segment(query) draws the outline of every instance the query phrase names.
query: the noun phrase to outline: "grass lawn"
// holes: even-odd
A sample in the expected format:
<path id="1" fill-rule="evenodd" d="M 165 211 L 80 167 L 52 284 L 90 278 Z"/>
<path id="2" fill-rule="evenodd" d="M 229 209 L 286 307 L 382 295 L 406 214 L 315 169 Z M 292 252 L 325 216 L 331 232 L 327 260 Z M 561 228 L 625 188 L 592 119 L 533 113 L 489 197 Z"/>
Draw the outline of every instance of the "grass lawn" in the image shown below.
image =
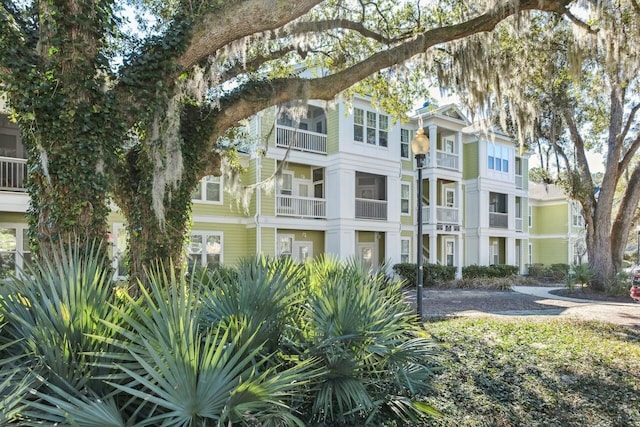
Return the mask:
<path id="1" fill-rule="evenodd" d="M 471 319 L 462 318 L 425 324 L 425 328 L 443 347 L 436 357 L 441 367 L 435 379 L 437 390 L 427 401 L 443 413 L 443 418 L 429 420 L 427 425 L 460 427 L 465 426 L 640 426 L 640 331 L 599 323 L 589 323 L 567 320 L 537 321 L 533 320 Z"/>

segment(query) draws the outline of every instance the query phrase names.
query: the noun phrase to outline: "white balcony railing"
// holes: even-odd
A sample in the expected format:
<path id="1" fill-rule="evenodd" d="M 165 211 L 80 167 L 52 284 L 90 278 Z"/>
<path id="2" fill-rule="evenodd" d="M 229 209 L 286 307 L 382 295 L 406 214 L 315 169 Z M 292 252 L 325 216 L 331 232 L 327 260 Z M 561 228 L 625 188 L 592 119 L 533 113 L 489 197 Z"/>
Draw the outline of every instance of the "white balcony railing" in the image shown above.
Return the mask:
<path id="1" fill-rule="evenodd" d="M 423 224 L 430 224 L 430 210 L 428 205 L 424 205 L 423 203 L 422 210 L 422 220 Z"/>
<path id="2" fill-rule="evenodd" d="M 523 176 L 521 175 L 517 175 L 516 173 L 515 178 L 515 184 L 516 188 L 521 189 L 523 188 Z"/>
<path id="3" fill-rule="evenodd" d="M 7 157 L 0 157 L 0 191 L 12 191 L 25 192 L 25 184 L 27 173 L 26 159 L 13 158 Z"/>
<path id="4" fill-rule="evenodd" d="M 285 195 L 278 195 L 276 199 L 276 215 L 281 216 L 287 216 L 307 218 L 326 218 L 326 200 L 318 198 L 301 197 Z"/>
<path id="5" fill-rule="evenodd" d="M 459 155 L 457 154 L 445 152 L 446 151 L 437 150 L 436 154 L 437 156 L 437 167 L 442 168 L 454 170 L 459 170 Z"/>
<path id="6" fill-rule="evenodd" d="M 355 198 L 355 217 L 362 219 L 372 219 L 387 220 L 387 200 L 381 200 L 367 199 Z"/>
<path id="7" fill-rule="evenodd" d="M 437 215 L 438 223 L 451 224 L 459 224 L 459 211 L 457 208 L 441 207 L 437 207 Z"/>
<path id="8" fill-rule="evenodd" d="M 326 134 L 309 131 L 281 125 L 276 125 L 276 146 L 286 148 L 291 145 L 292 149 L 316 153 L 325 154 L 327 153 L 327 138 Z"/>
<path id="9" fill-rule="evenodd" d="M 508 228 L 508 213 L 504 213 L 490 212 L 489 215 L 489 226 L 495 228 Z"/>
<path id="10" fill-rule="evenodd" d="M 523 230 L 523 219 L 521 218 L 516 217 L 515 220 L 515 225 L 516 231 L 522 232 Z"/>

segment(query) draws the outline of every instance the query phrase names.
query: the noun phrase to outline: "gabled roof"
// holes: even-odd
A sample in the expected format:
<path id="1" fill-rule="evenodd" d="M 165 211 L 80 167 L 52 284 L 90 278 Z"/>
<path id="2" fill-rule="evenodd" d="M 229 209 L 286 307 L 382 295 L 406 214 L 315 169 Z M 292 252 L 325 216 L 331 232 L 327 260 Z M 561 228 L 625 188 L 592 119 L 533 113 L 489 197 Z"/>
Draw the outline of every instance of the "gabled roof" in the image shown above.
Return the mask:
<path id="1" fill-rule="evenodd" d="M 458 121 L 468 124 L 470 122 L 466 116 L 460 109 L 457 105 L 453 104 L 447 104 L 439 107 L 434 104 L 425 103 L 423 106 L 416 111 L 416 116 L 422 117 L 423 119 L 427 119 L 430 117 L 435 117 L 452 118 Z"/>
<path id="2" fill-rule="evenodd" d="M 534 183 L 536 182 L 529 181 L 529 198 L 531 199 L 548 201 L 553 200 L 567 200 L 569 199 L 562 189 L 558 186 L 554 184 Z"/>

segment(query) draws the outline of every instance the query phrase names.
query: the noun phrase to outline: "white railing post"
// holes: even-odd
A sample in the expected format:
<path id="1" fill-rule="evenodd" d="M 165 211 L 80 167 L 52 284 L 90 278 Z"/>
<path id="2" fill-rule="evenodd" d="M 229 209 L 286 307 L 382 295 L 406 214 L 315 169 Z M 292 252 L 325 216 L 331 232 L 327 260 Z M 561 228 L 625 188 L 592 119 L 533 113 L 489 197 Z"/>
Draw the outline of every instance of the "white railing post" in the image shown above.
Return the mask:
<path id="1" fill-rule="evenodd" d="M 0 190 L 9 191 L 16 191 L 23 192 L 26 190 L 25 185 L 27 174 L 26 159 L 6 157 L 0 157 Z"/>

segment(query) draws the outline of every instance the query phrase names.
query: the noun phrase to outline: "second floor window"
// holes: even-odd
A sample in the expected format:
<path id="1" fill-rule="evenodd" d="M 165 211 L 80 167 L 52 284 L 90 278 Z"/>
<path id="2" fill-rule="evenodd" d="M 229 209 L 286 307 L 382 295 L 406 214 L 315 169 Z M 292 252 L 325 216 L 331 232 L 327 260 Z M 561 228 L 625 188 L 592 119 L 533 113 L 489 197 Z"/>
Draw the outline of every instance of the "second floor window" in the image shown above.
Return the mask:
<path id="1" fill-rule="evenodd" d="M 200 201 L 222 203 L 222 193 L 221 178 L 213 176 L 205 176 L 201 181 L 197 188 L 192 195 L 192 199 L 196 201 Z"/>
<path id="2" fill-rule="evenodd" d="M 582 209 L 579 204 L 574 202 L 574 203 L 570 204 L 572 205 L 572 225 L 575 227 L 584 227 L 584 220 L 583 213 Z"/>
<path id="3" fill-rule="evenodd" d="M 506 173 L 509 171 L 509 165 L 510 149 L 496 144 L 488 143 L 488 161 L 487 165 L 488 169 Z"/>
<path id="4" fill-rule="evenodd" d="M 410 212 L 410 188 L 409 184 L 401 184 L 401 213 L 404 214 L 409 214 Z"/>
<path id="5" fill-rule="evenodd" d="M 354 108 L 354 141 L 363 142 L 373 145 L 378 145 L 382 147 L 388 147 L 388 138 L 389 118 L 387 115 L 379 114 L 371 111 L 367 111 L 358 108 Z"/>
<path id="6" fill-rule="evenodd" d="M 401 158 L 409 158 L 410 131 L 407 129 L 401 129 L 400 148 L 400 152 Z"/>

